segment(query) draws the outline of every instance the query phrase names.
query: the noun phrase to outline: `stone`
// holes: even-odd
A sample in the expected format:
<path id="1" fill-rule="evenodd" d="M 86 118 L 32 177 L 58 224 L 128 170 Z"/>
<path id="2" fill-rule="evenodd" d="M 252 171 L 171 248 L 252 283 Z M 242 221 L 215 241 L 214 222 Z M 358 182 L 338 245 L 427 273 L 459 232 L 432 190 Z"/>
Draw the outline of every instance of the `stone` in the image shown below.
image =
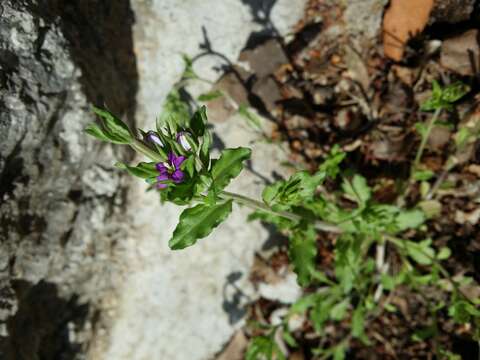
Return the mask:
<path id="1" fill-rule="evenodd" d="M 81 358 L 85 355 L 77 350 L 91 340 L 92 331 L 86 333 L 81 343 L 57 335 L 61 333 L 81 331 L 92 315 L 100 310 L 102 298 L 115 287 L 115 273 L 122 271 L 113 261 L 119 249 L 114 245 L 121 233 L 120 218 L 124 211 L 123 191 L 126 179 L 113 167 L 115 160 L 110 149 L 87 137 L 81 130 L 94 119 L 90 109 L 91 104 L 107 105 L 118 114 L 133 114 L 135 108 L 136 70 L 131 31 L 132 14 L 127 0 L 118 1 L 109 5 L 101 1 L 71 1 L 3 0 L 0 5 L 0 178 L 0 252 L 0 333 L 1 339 L 0 358 L 11 358 L 20 351 L 22 358 Z M 118 158 L 127 160 L 130 155 L 123 150 L 115 152 Z"/>
<path id="2" fill-rule="evenodd" d="M 253 86 L 252 89 L 253 94 L 257 95 L 262 101 L 268 111 L 271 112 L 276 108 L 276 102 L 282 99 L 279 87 L 275 80 L 271 77 L 260 78 Z"/>
<path id="3" fill-rule="evenodd" d="M 239 61 L 248 63 L 250 71 L 255 74 L 259 79 L 273 74 L 282 65 L 289 63 L 289 60 L 282 47 L 279 41 L 275 39 L 271 39 L 259 45 L 254 48 L 243 51 L 239 57 Z"/>
<path id="4" fill-rule="evenodd" d="M 118 261 L 124 263 L 129 270 L 118 293 L 118 304 L 113 322 L 106 332 L 110 334 L 110 343 L 106 351 L 97 353 L 99 359 L 125 360 L 156 359 L 195 360 L 212 359 L 229 341 L 238 328 L 244 324 L 245 303 L 257 297 L 248 277 L 255 253 L 269 237 L 269 232 L 259 222 L 247 223 L 246 218 L 251 210 L 236 207 L 228 220 L 206 238 L 201 240 L 193 247 L 173 252 L 168 247 L 167 242 L 176 224 L 181 208 L 170 205 L 161 205 L 154 194 L 145 192 L 145 184 L 136 180 L 128 193 L 128 217 L 124 221 L 131 225 L 128 238 L 122 238 L 122 244 L 127 250 Z M 203 27 L 213 49 L 225 57 L 205 56 L 194 63 L 195 71 L 211 81 L 216 81 L 219 75 L 212 68 L 218 68 L 227 59 L 234 63 L 251 32 L 261 29 L 250 14 L 258 2 L 245 4 L 237 0 L 215 1 L 196 0 L 180 3 L 176 0 L 161 0 L 146 1 L 136 0 L 132 2 L 137 21 L 134 28 L 139 77 L 139 86 L 137 115 L 139 126 L 145 129 L 154 125 L 154 120 L 161 110 L 162 101 L 183 72 L 180 53 L 186 53 L 193 57 L 202 52 L 198 44 L 204 42 Z M 242 117 L 236 115 L 228 119 L 212 123 L 215 136 L 215 148 L 246 146 L 253 146 L 253 157 L 244 173 L 231 184 L 230 189 L 259 199 L 265 179 L 274 179 L 274 173 L 285 174 L 279 164 L 286 159 L 277 147 L 259 141 L 258 135 L 248 127 Z M 273 23 L 284 33 L 302 16 L 304 1 L 279 0 L 271 11 Z M 196 96 L 211 89 L 193 87 L 188 89 Z M 239 280 L 232 281 L 234 272 L 240 274 Z M 212 22 L 212 8 L 215 16 Z"/>
<path id="5" fill-rule="evenodd" d="M 430 23 L 440 22 L 444 22 L 452 24 L 460 22 L 469 20 L 474 10 L 476 0 L 436 0 L 431 14 Z"/>
<path id="6" fill-rule="evenodd" d="M 469 30 L 457 36 L 447 39 L 442 43 L 440 61 L 442 66 L 461 75 L 472 75 L 480 70 L 480 49 L 478 39 L 478 30 L 474 29 L 475 30 Z"/>

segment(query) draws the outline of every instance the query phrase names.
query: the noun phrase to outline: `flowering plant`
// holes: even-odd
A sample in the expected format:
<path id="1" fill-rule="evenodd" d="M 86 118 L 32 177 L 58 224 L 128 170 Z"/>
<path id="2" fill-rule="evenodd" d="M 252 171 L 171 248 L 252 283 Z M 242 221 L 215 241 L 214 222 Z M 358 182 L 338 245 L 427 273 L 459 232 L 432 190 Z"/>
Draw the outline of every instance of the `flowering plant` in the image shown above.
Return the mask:
<path id="1" fill-rule="evenodd" d="M 365 332 L 367 324 L 377 318 L 385 311 L 396 312 L 390 296 L 401 286 L 417 291 L 435 287 L 450 294 L 449 299 L 439 300 L 424 296 L 433 313 L 445 307 L 455 323 L 473 323 L 475 338 L 480 339 L 479 327 L 480 321 L 479 299 L 473 299 L 463 292 L 462 286 L 473 280 L 467 277 L 453 278 L 441 263 L 451 255 L 448 247 L 435 248 L 430 238 L 425 238 L 425 222 L 431 217 L 438 215 L 438 208 L 432 199 L 440 184 L 431 187 L 425 182 L 433 176 L 425 173 L 420 164 L 425 145 L 441 111 L 450 109 L 467 91 L 460 83 L 443 89 L 436 83 L 432 97 L 422 108 L 426 111 L 435 111 L 427 125 L 417 124 L 421 142 L 408 179 L 403 185 L 404 191 L 395 204 L 376 203 L 366 178 L 342 167 L 346 154 L 335 145 L 314 174 L 304 171 L 297 172 L 287 179 L 278 181 L 265 187 L 260 201 L 226 191 L 227 185 L 240 174 L 251 153 L 250 149 L 241 147 L 223 150 L 218 158 L 211 158 L 212 137 L 207 127 L 206 107 L 201 107 L 190 117 L 184 112 L 173 112 L 158 119 L 156 130 L 134 134 L 128 126 L 108 111 L 95 108 L 95 112 L 101 119 L 101 126 L 91 123 L 85 132 L 101 140 L 129 146 L 149 159 L 134 166 L 118 162 L 118 167 L 144 180 L 160 194 L 161 200 L 181 205 L 192 205 L 183 211 L 169 243 L 170 249 L 177 250 L 193 245 L 225 220 L 232 211 L 232 202 L 253 208 L 250 220 L 260 220 L 273 223 L 289 237 L 289 256 L 300 285 L 307 287 L 317 286 L 317 291 L 310 292 L 293 305 L 280 324 L 263 324 L 251 342 L 246 355 L 247 360 L 268 358 L 285 359 L 285 343 L 294 348 L 296 343 L 289 319 L 300 314 L 308 317 L 315 331 L 322 336 L 328 323 L 349 323 L 348 331 L 338 343 L 317 348 L 316 354 L 322 358 L 344 359 L 350 340 L 355 338 L 367 345 L 371 343 Z M 319 268 L 317 258 L 317 243 L 319 232 L 328 233 L 333 239 L 334 255 L 333 268 Z M 422 188 L 426 188 L 419 203 L 407 209 L 403 206 L 409 188 L 419 182 Z M 456 147 L 460 148 L 477 136 L 480 129 L 458 130 Z M 394 270 L 388 261 L 387 252 L 397 259 Z M 328 185 L 336 190 L 328 193 L 320 191 Z M 449 162 L 446 172 L 454 166 L 454 162 Z M 435 327 L 429 336 L 433 336 L 439 332 Z"/>

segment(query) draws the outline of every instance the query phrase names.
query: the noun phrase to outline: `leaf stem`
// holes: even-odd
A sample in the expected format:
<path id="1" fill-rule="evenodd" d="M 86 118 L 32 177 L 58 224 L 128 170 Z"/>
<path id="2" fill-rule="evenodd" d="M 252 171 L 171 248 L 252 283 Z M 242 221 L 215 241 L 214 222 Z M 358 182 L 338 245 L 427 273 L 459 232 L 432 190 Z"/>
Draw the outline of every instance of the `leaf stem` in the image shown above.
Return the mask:
<path id="1" fill-rule="evenodd" d="M 298 222 L 305 218 L 301 216 L 290 212 L 273 210 L 273 209 L 264 203 L 259 201 L 240 194 L 232 193 L 233 192 L 222 191 L 220 196 L 227 199 L 231 199 L 238 203 L 249 207 L 253 209 L 258 210 L 293 221 Z M 316 220 L 314 224 L 317 230 L 325 231 L 326 232 L 340 233 L 343 231 L 338 226 L 322 221 Z"/>
<path id="2" fill-rule="evenodd" d="M 431 117 L 426 130 L 422 137 L 422 139 L 415 158 L 414 162 L 412 166 L 412 172 L 411 170 L 410 178 L 412 178 L 414 174 L 415 170 L 417 170 L 419 164 L 424 151 L 431 132 L 441 112 L 442 108 L 438 108 L 437 110 L 436 108 L 434 115 Z"/>
<path id="3" fill-rule="evenodd" d="M 143 154 L 152 160 L 158 162 L 162 162 L 166 160 L 159 154 L 150 149 L 141 142 L 138 140 L 134 139 L 132 143 L 130 145 L 134 150 Z"/>
<path id="4" fill-rule="evenodd" d="M 426 257 L 436 266 L 440 272 L 445 278 L 453 287 L 456 292 L 462 296 L 465 300 L 471 304 L 476 307 L 477 305 L 463 292 L 458 284 L 452 277 L 448 271 L 443 266 L 438 260 L 437 258 L 433 257 L 422 249 L 420 248 L 417 250 L 422 253 Z M 405 239 L 396 237 L 389 235 L 384 234 L 384 237 L 386 240 L 405 250 L 406 248 Z"/>

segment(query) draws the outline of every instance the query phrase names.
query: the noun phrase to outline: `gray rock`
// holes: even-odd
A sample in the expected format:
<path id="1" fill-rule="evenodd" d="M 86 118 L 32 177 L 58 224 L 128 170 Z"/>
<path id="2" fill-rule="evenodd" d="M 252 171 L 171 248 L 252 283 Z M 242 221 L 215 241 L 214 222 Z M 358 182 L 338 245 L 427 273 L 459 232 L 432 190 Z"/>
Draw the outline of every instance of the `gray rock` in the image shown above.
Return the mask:
<path id="1" fill-rule="evenodd" d="M 136 71 L 132 48 L 131 17 L 128 1 L 116 1 L 110 5 L 102 1 L 71 1 L 3 0 L 0 5 L 0 214 L 0 335 L 4 337 L 0 344 L 0 357 L 10 359 L 58 358 L 62 356 L 83 356 L 68 338 L 58 336 L 70 324 L 70 330 L 81 327 L 96 310 L 102 297 L 111 290 L 115 266 L 110 261 L 116 251 L 115 242 L 121 230 L 116 223 L 124 211 L 124 181 L 113 167 L 114 157 L 110 149 L 86 137 L 82 132 L 83 127 L 93 119 L 89 104 L 107 105 L 117 113 L 131 115 L 135 112 Z M 126 158 L 131 155 L 122 151 L 115 155 Z"/>
<path id="2" fill-rule="evenodd" d="M 432 23 L 437 22 L 456 23 L 468 20 L 473 12 L 475 6 L 476 0 L 436 0 L 431 15 L 429 22 Z"/>

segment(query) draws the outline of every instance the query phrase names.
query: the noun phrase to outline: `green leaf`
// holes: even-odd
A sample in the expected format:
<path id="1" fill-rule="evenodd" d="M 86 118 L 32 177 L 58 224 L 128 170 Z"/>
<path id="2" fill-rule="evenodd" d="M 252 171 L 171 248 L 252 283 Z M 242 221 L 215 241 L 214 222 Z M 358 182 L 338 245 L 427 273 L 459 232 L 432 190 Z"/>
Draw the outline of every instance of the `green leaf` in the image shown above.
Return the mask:
<path id="1" fill-rule="evenodd" d="M 158 133 L 163 133 L 162 128 L 163 130 L 166 126 L 172 134 L 176 134 L 179 128 L 185 128 L 187 127 L 190 116 L 188 104 L 184 101 L 182 99 L 179 92 L 174 89 L 167 96 L 164 102 L 161 116 L 157 120 L 157 129 Z"/>
<path id="2" fill-rule="evenodd" d="M 251 157 L 251 150 L 247 148 L 240 148 L 229 149 L 223 150 L 219 159 L 213 164 L 211 172 L 213 180 L 213 185 L 216 191 L 219 191 L 225 188 L 231 180 L 239 175 L 243 168 L 243 162 Z"/>
<path id="3" fill-rule="evenodd" d="M 169 245 L 172 250 L 179 250 L 195 244 L 198 239 L 203 238 L 210 234 L 215 227 L 216 227 L 228 217 L 232 210 L 232 200 L 223 203 L 211 206 L 200 204 L 188 209 L 184 210 L 180 216 L 179 222 L 169 242 Z"/>
<path id="4" fill-rule="evenodd" d="M 275 203 L 276 198 L 281 195 L 281 191 L 285 184 L 285 181 L 280 180 L 272 184 L 265 187 L 262 193 L 262 198 L 264 202 L 268 205 Z"/>
<path id="5" fill-rule="evenodd" d="M 214 90 L 214 91 L 209 92 L 199 95 L 197 99 L 202 102 L 206 102 L 214 100 L 223 96 L 223 95 L 222 91 L 218 90 Z"/>
<path id="6" fill-rule="evenodd" d="M 352 317 L 352 326 L 351 324 L 352 331 L 351 329 L 352 333 L 353 336 L 358 338 L 363 337 L 364 333 L 365 317 L 365 312 L 363 306 L 358 305 L 354 311 Z"/>
<path id="7" fill-rule="evenodd" d="M 262 129 L 261 125 L 261 121 L 257 115 L 251 111 L 250 111 L 246 105 L 242 104 L 241 104 L 238 109 L 238 113 L 247 120 L 247 122 L 252 128 L 260 130 Z"/>
<path id="8" fill-rule="evenodd" d="M 313 227 L 309 227 L 306 231 L 298 231 L 293 234 L 289 241 L 289 254 L 290 260 L 294 266 L 294 270 L 297 275 L 297 280 L 300 285 L 304 287 L 308 286 L 312 279 L 312 273 L 315 268 L 315 261 L 317 252 L 316 243 L 316 232 Z"/>
<path id="9" fill-rule="evenodd" d="M 344 344 L 342 343 L 338 345 L 335 348 L 333 355 L 333 360 L 344 360 L 346 356 L 346 354 L 347 346 Z"/>
<path id="10" fill-rule="evenodd" d="M 125 144 L 127 143 L 123 141 L 111 136 L 111 135 L 95 124 L 89 124 L 84 130 L 86 133 L 94 137 L 103 141 L 111 142 L 117 144 Z"/>
<path id="11" fill-rule="evenodd" d="M 397 228 L 401 231 L 408 229 L 414 229 L 418 227 L 424 223 L 426 219 L 424 214 L 422 210 L 416 209 L 411 210 L 406 210 L 399 213 L 396 218 L 396 222 Z"/>
<path id="12" fill-rule="evenodd" d="M 158 176 L 159 172 L 156 170 L 155 163 L 147 163 L 143 162 L 139 163 L 136 167 L 133 167 L 123 163 L 118 162 L 114 165 L 121 169 L 127 170 L 131 175 L 141 178 L 146 179 Z"/>
<path id="13" fill-rule="evenodd" d="M 451 250 L 447 247 L 442 247 L 438 253 L 437 255 L 437 259 L 442 260 L 448 259 L 451 255 Z"/>
<path id="14" fill-rule="evenodd" d="M 457 101 L 463 97 L 464 95 L 468 93 L 470 89 L 467 85 L 462 83 L 463 82 L 458 81 L 445 87 L 442 92 L 442 100 L 449 103 L 453 103 Z"/>
<path id="15" fill-rule="evenodd" d="M 397 308 L 393 305 L 390 303 L 384 303 L 383 306 L 387 311 L 393 313 L 397 312 Z"/>
<path id="16" fill-rule="evenodd" d="M 274 360 L 284 360 L 286 359 L 282 352 L 274 340 L 273 336 L 268 337 L 264 336 L 259 336 L 252 339 L 247 349 L 245 356 L 245 360 Z"/>
<path id="17" fill-rule="evenodd" d="M 338 303 L 331 309 L 330 314 L 332 320 L 339 321 L 343 320 L 347 312 L 350 302 L 348 298 L 347 298 L 342 301 Z"/>
<path id="18" fill-rule="evenodd" d="M 94 107 L 92 107 L 94 113 L 98 115 L 102 120 L 104 125 L 105 131 L 104 133 L 108 135 L 111 139 L 114 138 L 120 143 L 129 144 L 133 139 L 131 133 L 128 127 L 124 122 L 119 119 L 114 115 L 108 111 L 104 110 Z"/>
<path id="19" fill-rule="evenodd" d="M 292 314 L 302 314 L 304 313 L 315 305 L 318 299 L 319 295 L 314 293 L 312 294 L 306 295 L 302 297 L 293 304 L 290 308 L 289 313 Z"/>
<path id="20" fill-rule="evenodd" d="M 204 135 L 206 126 L 208 120 L 207 119 L 206 108 L 207 107 L 203 106 L 195 112 L 190 121 L 190 126 L 192 130 L 194 135 L 198 137 Z"/>
<path id="21" fill-rule="evenodd" d="M 288 345 L 293 348 L 299 347 L 297 342 L 290 332 L 288 330 L 284 329 L 283 334 L 283 338 Z"/>
<path id="22" fill-rule="evenodd" d="M 323 330 L 323 326 L 330 316 L 330 312 L 335 303 L 336 299 L 332 297 L 322 297 L 324 298 L 319 298 L 311 312 L 310 317 L 315 330 L 319 333 Z"/>
<path id="23" fill-rule="evenodd" d="M 193 61 L 188 55 L 184 54 L 183 53 L 182 57 L 184 64 L 184 71 L 182 77 L 182 78 L 187 79 L 198 79 L 199 77 L 195 72 L 193 68 Z"/>
<path id="24" fill-rule="evenodd" d="M 209 131 L 207 131 L 209 130 L 205 131 L 203 136 L 202 139 L 202 144 L 200 149 L 200 153 L 199 155 L 201 160 L 205 167 L 206 168 L 208 169 L 210 164 L 210 148 L 212 141 L 212 137 Z"/>
<path id="25" fill-rule="evenodd" d="M 350 182 L 348 179 L 344 179 L 342 186 L 343 190 L 347 196 L 351 199 L 355 201 L 361 206 L 365 206 L 368 201 L 371 197 L 371 190 L 367 183 L 366 179 L 359 175 L 354 175 L 353 179 Z"/>
<path id="26" fill-rule="evenodd" d="M 432 94 L 430 98 L 425 102 L 421 106 L 421 110 L 426 111 L 431 111 L 439 109 L 443 109 L 450 110 L 453 108 L 452 104 L 457 101 L 465 95 L 470 90 L 468 86 L 460 82 L 456 82 L 447 86 L 442 88 L 435 79 L 432 83 Z"/>
<path id="27" fill-rule="evenodd" d="M 429 170 L 416 170 L 413 175 L 414 180 L 419 181 L 427 181 L 431 179 L 435 174 L 433 171 Z"/>
<path id="28" fill-rule="evenodd" d="M 346 156 L 346 153 L 341 150 L 340 146 L 336 144 L 331 150 L 330 153 L 324 161 L 319 167 L 319 172 L 325 172 L 327 177 L 336 178 L 340 170 L 339 166 Z"/>
<path id="29" fill-rule="evenodd" d="M 435 256 L 435 252 L 433 248 L 430 247 L 431 241 L 432 240 L 428 239 L 418 243 L 406 240 L 403 241 L 403 245 L 408 255 L 418 263 L 422 265 L 431 265 L 432 261 Z"/>

